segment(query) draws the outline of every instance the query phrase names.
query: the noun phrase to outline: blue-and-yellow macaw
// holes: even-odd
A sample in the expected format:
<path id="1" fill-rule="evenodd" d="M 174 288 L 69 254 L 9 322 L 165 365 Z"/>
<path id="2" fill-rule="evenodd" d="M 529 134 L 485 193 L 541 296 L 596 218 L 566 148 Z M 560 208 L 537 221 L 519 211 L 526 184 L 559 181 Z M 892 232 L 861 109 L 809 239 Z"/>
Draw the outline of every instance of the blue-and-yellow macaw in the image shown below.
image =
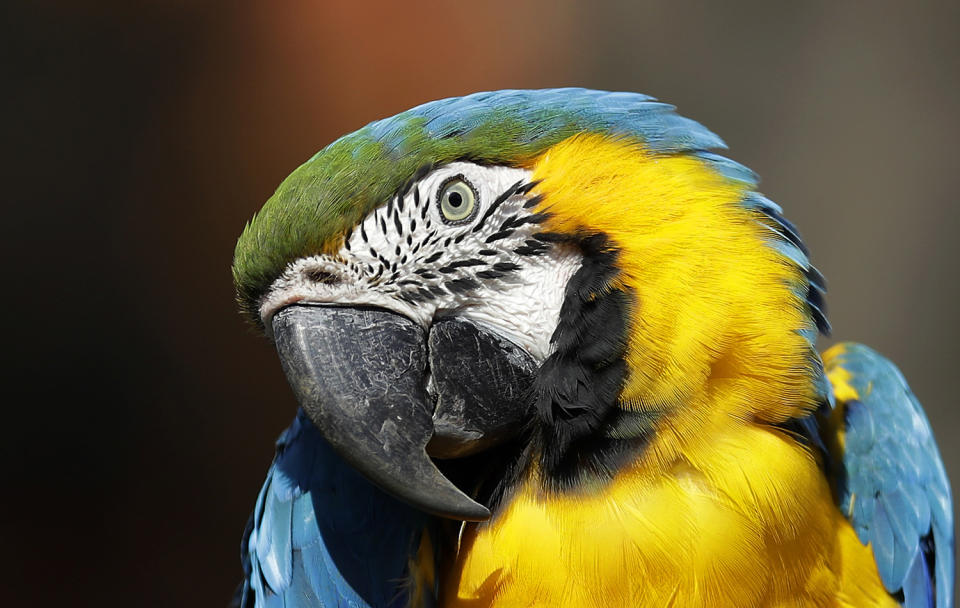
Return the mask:
<path id="1" fill-rule="evenodd" d="M 241 546 L 247 578 L 237 594 L 241 606 L 639 607 L 686 606 L 952 606 L 954 551 L 950 487 L 928 423 L 901 374 L 890 362 L 861 344 L 839 344 L 821 355 L 813 347 L 818 332 L 827 332 L 823 283 L 793 225 L 759 192 L 752 171 L 710 151 L 724 146 L 712 132 L 645 95 L 576 89 L 489 92 L 433 102 L 373 123 L 328 145 L 289 176 L 244 230 L 237 245 L 233 270 L 241 308 L 273 340 L 302 411 L 283 436 Z"/>

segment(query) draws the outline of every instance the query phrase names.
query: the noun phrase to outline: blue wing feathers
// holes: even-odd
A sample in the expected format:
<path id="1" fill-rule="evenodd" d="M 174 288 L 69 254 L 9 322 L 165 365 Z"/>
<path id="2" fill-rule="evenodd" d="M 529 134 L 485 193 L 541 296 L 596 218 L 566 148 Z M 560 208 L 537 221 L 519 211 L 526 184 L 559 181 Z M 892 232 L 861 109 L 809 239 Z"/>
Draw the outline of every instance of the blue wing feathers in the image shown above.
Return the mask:
<path id="1" fill-rule="evenodd" d="M 746 194 L 741 204 L 746 208 L 751 209 L 755 209 L 764 213 L 768 213 L 768 210 L 772 210 L 778 214 L 782 214 L 782 208 L 770 199 L 756 191 L 751 191 Z"/>
<path id="2" fill-rule="evenodd" d="M 831 362 L 828 371 L 840 368 L 851 374 L 848 381 L 859 397 L 843 402 L 845 429 L 842 475 L 838 476 L 838 495 L 841 510 L 849 517 L 861 541 L 871 545 L 883 583 L 890 593 L 902 593 L 904 606 L 948 608 L 953 605 L 954 567 L 954 538 L 950 488 L 929 423 L 899 370 L 890 362 L 866 346 L 846 343 Z"/>
<path id="3" fill-rule="evenodd" d="M 751 186 L 755 186 L 758 182 L 759 178 L 756 173 L 747 167 L 735 161 L 711 152 L 704 151 L 694 152 L 695 156 L 706 162 L 717 172 L 729 179 L 746 183 Z"/>
<path id="4" fill-rule="evenodd" d="M 870 532 L 872 545 L 879 572 L 888 590 L 894 591 L 899 588 L 896 581 L 896 556 L 895 541 L 892 528 L 889 522 L 886 510 L 882 503 L 875 506 Z"/>
<path id="5" fill-rule="evenodd" d="M 238 594 L 239 606 L 261 608 L 312 606 L 362 608 L 405 605 L 407 600 L 404 586 L 410 556 L 415 552 L 428 517 L 386 495 L 363 478 L 336 455 L 301 411 L 291 426 L 282 434 L 277 444 L 277 455 L 258 498 L 243 553 L 244 567 L 247 578 Z"/>
<path id="6" fill-rule="evenodd" d="M 258 533 L 256 553 L 260 562 L 262 572 L 267 583 L 272 589 L 283 589 L 289 586 L 292 572 L 292 548 L 291 539 L 292 501 L 282 501 L 274 492 L 268 492 L 264 513 Z"/>
<path id="7" fill-rule="evenodd" d="M 904 608 L 934 608 L 933 590 L 929 583 L 931 576 L 924 557 L 922 553 L 917 552 L 914 556 L 903 584 Z"/>

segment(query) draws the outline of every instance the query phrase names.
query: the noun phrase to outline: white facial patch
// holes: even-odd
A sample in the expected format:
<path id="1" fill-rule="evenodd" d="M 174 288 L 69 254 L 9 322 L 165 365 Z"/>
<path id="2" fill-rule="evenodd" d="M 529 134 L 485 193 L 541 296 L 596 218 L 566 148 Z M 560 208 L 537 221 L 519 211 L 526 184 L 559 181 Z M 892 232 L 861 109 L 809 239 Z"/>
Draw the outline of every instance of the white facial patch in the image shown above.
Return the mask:
<path id="1" fill-rule="evenodd" d="M 522 169 L 457 162 L 436 169 L 375 210 L 347 235 L 339 252 L 294 260 L 272 285 L 259 311 L 269 334 L 272 316 L 282 307 L 298 302 L 377 306 L 405 315 L 427 328 L 436 316 L 463 316 L 481 323 L 523 347 L 541 363 L 550 352 L 550 338 L 556 326 L 567 283 L 582 261 L 576 247 L 541 237 L 543 216 L 535 213 L 530 172 Z M 473 207 L 451 206 L 466 205 L 474 192 Z"/>

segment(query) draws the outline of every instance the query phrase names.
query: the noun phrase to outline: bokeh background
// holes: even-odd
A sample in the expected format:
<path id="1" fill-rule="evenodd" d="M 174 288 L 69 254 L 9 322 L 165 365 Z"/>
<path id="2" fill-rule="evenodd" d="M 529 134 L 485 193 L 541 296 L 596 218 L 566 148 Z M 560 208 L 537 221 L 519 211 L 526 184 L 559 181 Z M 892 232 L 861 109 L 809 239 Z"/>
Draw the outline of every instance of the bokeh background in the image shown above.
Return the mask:
<path id="1" fill-rule="evenodd" d="M 240 578 L 238 540 L 272 455 L 272 442 L 296 410 L 270 344 L 247 329 L 235 311 L 229 268 L 235 241 L 244 223 L 292 169 L 337 136 L 421 102 L 480 90 L 573 85 L 644 92 L 671 102 L 727 139 L 731 156 L 760 172 L 763 190 L 798 224 L 830 286 L 829 303 L 836 336 L 868 342 L 897 361 L 928 411 L 953 480 L 960 485 L 960 415 L 957 410 L 958 256 L 960 5 L 956 2 L 600 2 L 581 0 L 464 2 L 150 1 L 133 3 L 39 0 L 2 6 L 3 189 L 4 381 L 0 510 L 0 596 L 8 606 L 224 606 Z"/>

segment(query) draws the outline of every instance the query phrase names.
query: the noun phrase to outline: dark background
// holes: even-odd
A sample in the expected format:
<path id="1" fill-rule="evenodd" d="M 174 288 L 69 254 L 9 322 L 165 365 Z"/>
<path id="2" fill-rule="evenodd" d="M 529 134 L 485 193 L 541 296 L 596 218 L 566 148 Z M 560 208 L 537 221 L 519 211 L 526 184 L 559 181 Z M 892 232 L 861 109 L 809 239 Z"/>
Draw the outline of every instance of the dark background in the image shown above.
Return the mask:
<path id="1" fill-rule="evenodd" d="M 239 579 L 239 537 L 272 455 L 272 442 L 296 410 L 269 342 L 250 333 L 235 312 L 229 268 L 234 243 L 244 223 L 292 169 L 329 141 L 366 123 L 429 100 L 481 90 L 573 85 L 645 92 L 671 102 L 727 139 L 732 155 L 764 176 L 763 189 L 798 224 L 830 285 L 829 304 L 837 338 L 863 340 L 897 361 L 929 413 L 950 474 L 960 481 L 960 419 L 955 403 L 958 325 L 958 89 L 960 4 L 953 2 L 613 2 L 582 1 L 453 3 L 368 1 L 355 4 L 307 2 L 60 2 L 3 3 L 3 184 L 2 241 L 5 334 L 0 526 L 0 592 L 4 605 L 223 606 Z"/>

